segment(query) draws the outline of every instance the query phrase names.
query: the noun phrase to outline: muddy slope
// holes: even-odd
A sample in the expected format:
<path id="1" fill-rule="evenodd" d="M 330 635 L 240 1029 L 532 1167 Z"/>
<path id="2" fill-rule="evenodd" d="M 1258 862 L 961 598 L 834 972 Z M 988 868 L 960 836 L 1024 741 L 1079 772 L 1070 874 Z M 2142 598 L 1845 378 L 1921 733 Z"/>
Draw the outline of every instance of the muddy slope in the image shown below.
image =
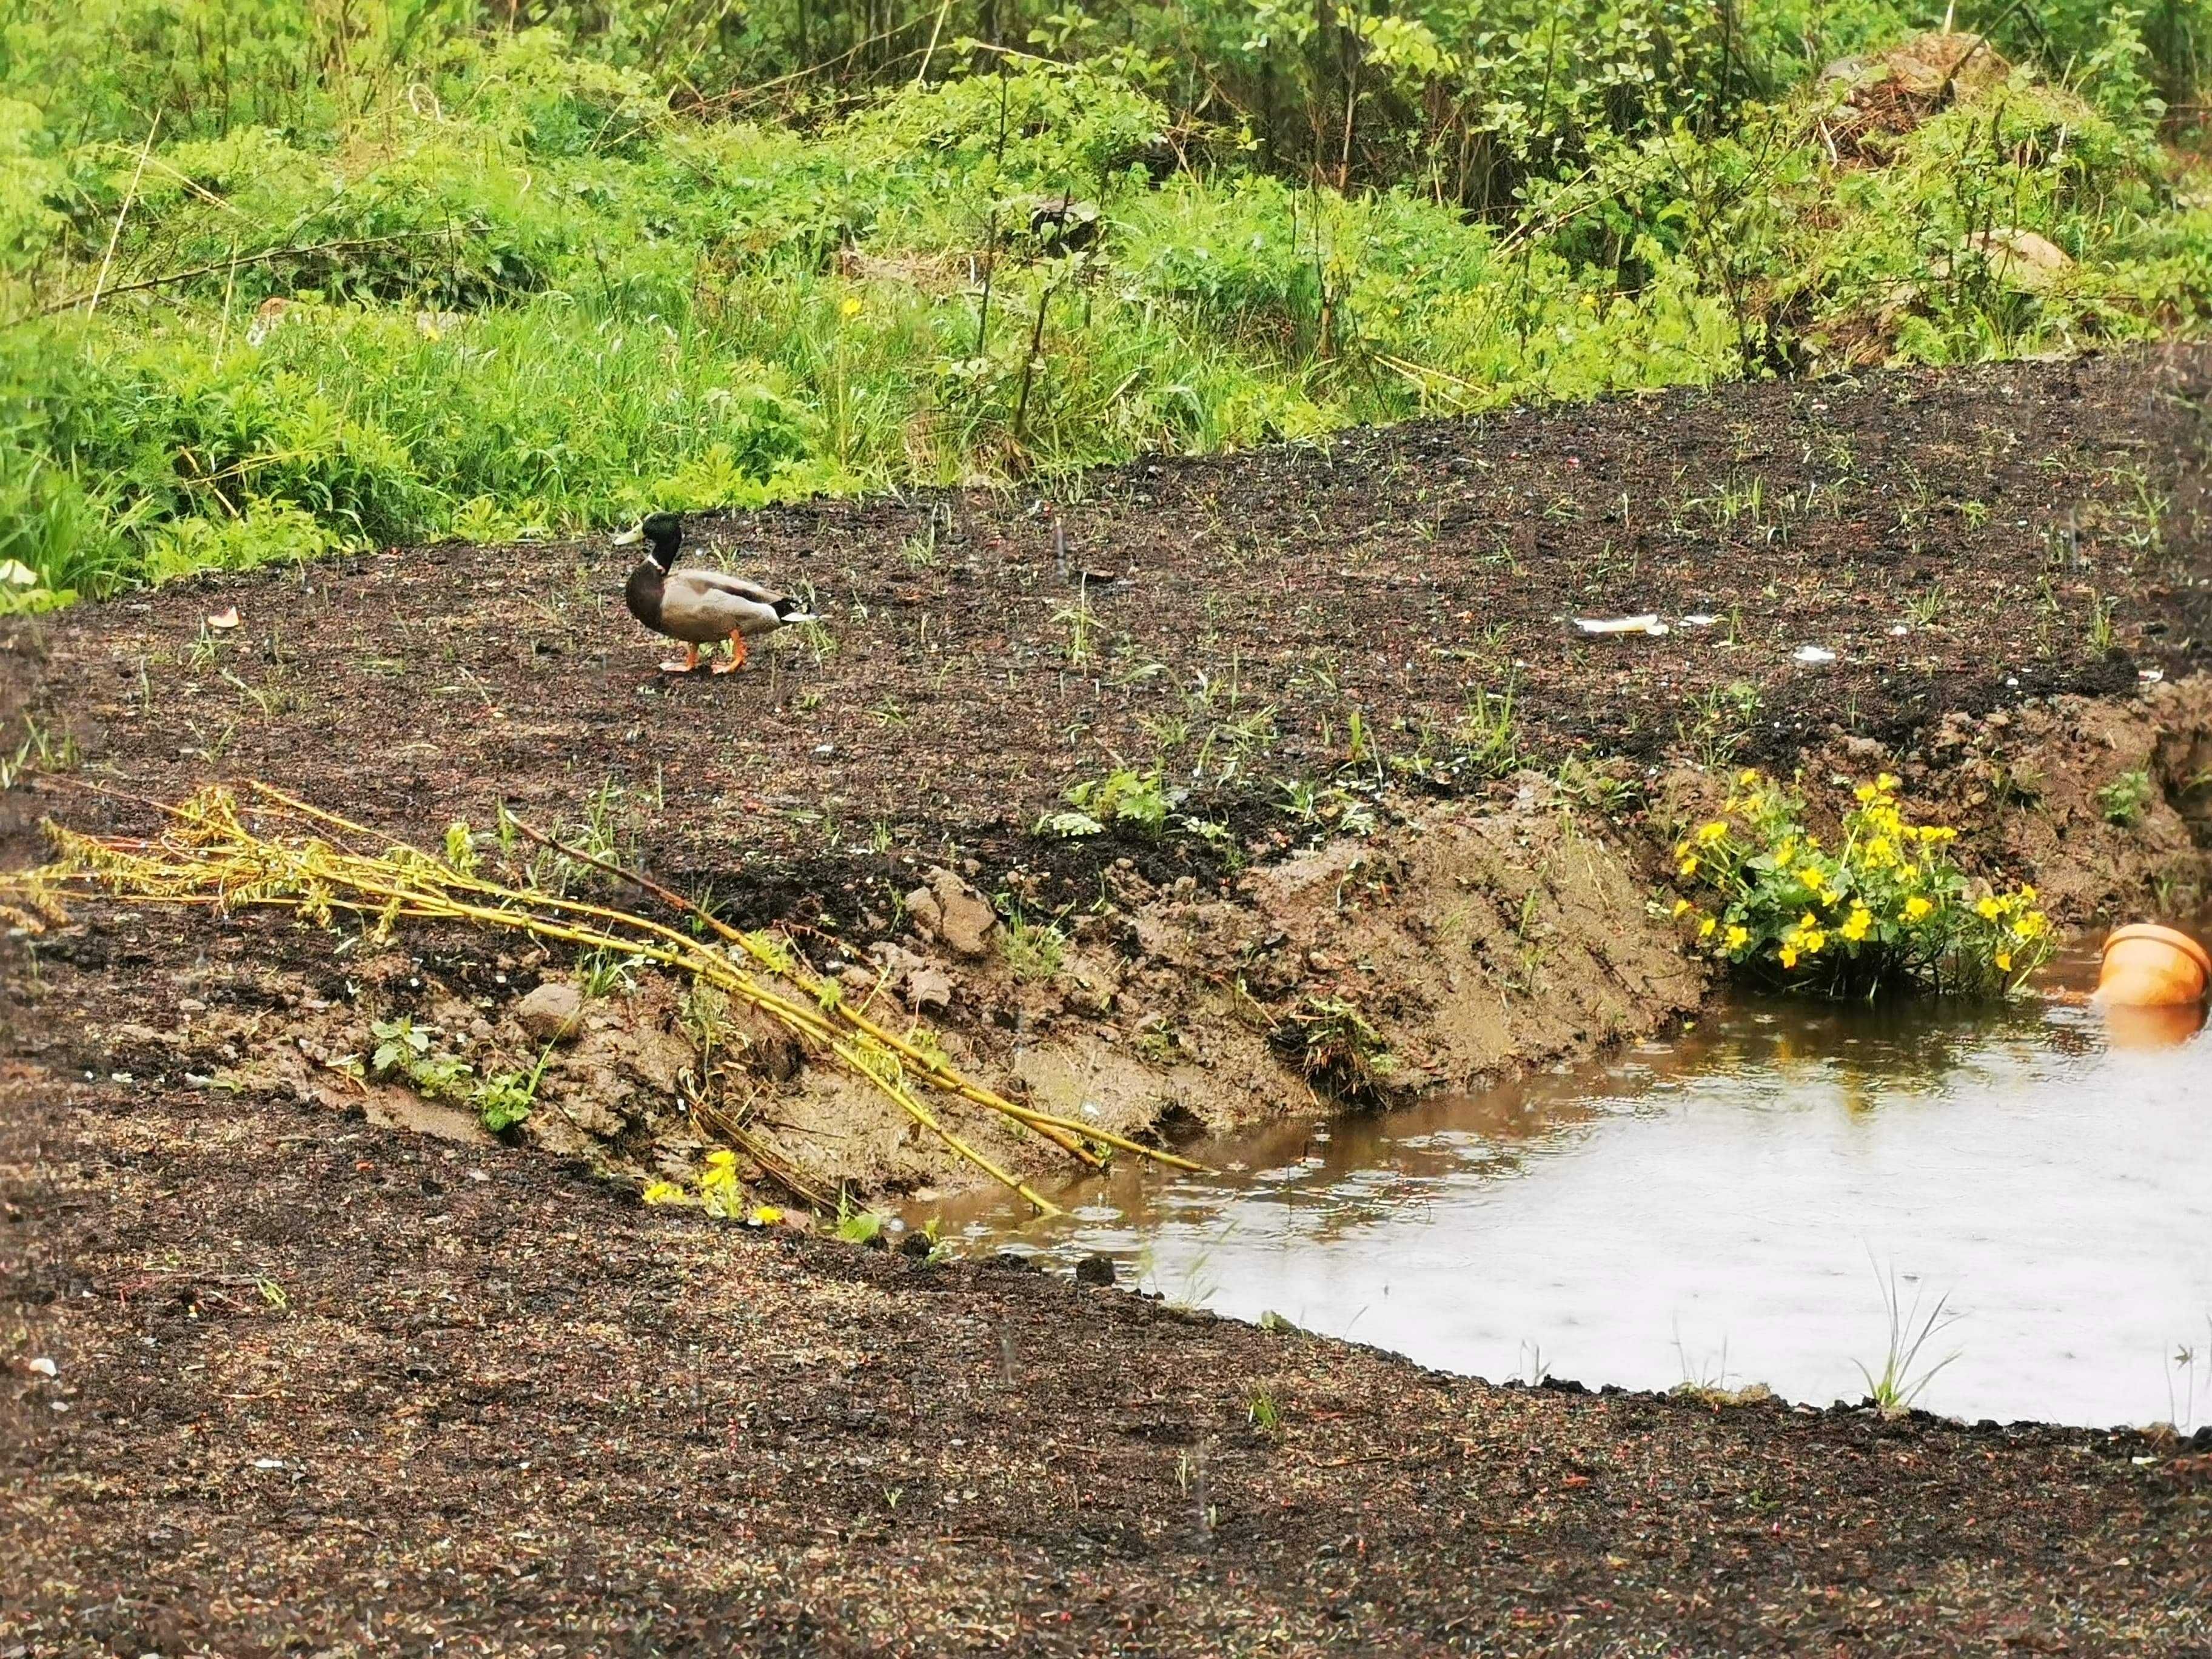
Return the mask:
<path id="1" fill-rule="evenodd" d="M 519 1152 L 464 1151 L 365 1127 L 338 1137 L 307 1111 L 15 1074 L 0 1108 L 0 1646 L 38 1653 L 489 1651 L 1174 1655 L 1312 1653 L 2203 1653 L 2212 1638 L 2212 1447 L 2075 1431 L 1967 1430 L 1922 1422 L 1488 1388 L 1355 1348 L 1172 1311 L 1136 1297 L 977 1265 L 923 1268 L 894 1256 L 724 1228 L 621 1200 Z M 1273 1434 L 1251 1420 L 1262 1390 L 1280 1414 Z"/>

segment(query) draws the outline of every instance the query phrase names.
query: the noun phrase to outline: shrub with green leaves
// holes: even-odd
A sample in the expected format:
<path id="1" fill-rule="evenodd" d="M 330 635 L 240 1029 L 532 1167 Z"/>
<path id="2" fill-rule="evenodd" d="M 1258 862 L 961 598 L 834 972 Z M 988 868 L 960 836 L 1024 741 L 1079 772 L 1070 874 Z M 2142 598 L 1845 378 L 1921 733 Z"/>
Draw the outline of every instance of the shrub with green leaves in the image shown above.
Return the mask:
<path id="1" fill-rule="evenodd" d="M 1719 17 L 1684 0 L 1588 8 L 1408 6 L 1356 17 L 1267 0 L 1176 9 L 1067 6 L 1034 23 L 1023 56 L 990 52 L 937 7 L 858 28 L 855 12 L 786 0 L 710 15 L 672 0 L 563 12 L 545 27 L 498 27 L 462 0 L 403 0 L 336 9 L 297 0 L 29 0 L 0 35 L 0 561 L 33 573 L 5 602 L 41 607 L 209 567 L 236 568 L 367 544 L 589 531 L 657 507 L 751 507 L 817 494 L 1058 472 L 1138 454 L 1320 438 L 1346 425 L 1830 365 L 1949 362 L 2132 339 L 2212 318 L 2212 213 L 2190 161 L 2159 143 L 2157 101 L 2193 85 L 2209 0 L 2140 15 L 2084 1 L 1990 27 L 2044 64 L 1976 81 L 1843 153 L 1830 130 L 1851 79 L 1814 75 L 1828 57 L 1904 40 L 1923 24 L 1887 0 Z M 1066 193 L 1096 204 L 1097 236 L 1077 250 L 1032 232 L 1038 201 Z"/>
<path id="2" fill-rule="evenodd" d="M 1830 849 L 1806 826 L 1804 802 L 1752 769 L 1741 773 L 1721 816 L 1698 827 L 1675 848 L 1680 896 L 1673 908 L 1701 949 L 1739 974 L 1763 985 L 1839 997 L 1885 992 L 1984 993 L 2018 989 L 2052 951 L 2052 928 L 2028 884 L 1999 888 L 1970 880 L 1948 854 L 1956 830 L 1908 820 L 1898 802 L 1898 780 L 1886 774 L 1856 789 L 1855 805 L 1843 817 L 1841 844 Z"/>

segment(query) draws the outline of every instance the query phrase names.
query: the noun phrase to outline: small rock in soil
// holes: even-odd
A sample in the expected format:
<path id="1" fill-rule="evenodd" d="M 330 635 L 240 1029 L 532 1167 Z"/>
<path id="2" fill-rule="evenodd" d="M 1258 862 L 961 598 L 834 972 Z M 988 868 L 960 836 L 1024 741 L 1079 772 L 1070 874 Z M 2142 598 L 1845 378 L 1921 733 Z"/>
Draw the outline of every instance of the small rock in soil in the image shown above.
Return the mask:
<path id="1" fill-rule="evenodd" d="M 925 937 L 939 940 L 957 955 L 972 958 L 985 956 L 992 947 L 1000 923 L 991 906 L 958 876 L 947 869 L 937 868 L 927 872 L 927 884 L 907 896 L 908 908 L 916 927 Z"/>
<path id="2" fill-rule="evenodd" d="M 940 1012 L 949 1007 L 953 990 L 953 981 L 945 971 L 934 967 L 923 967 L 911 971 L 907 977 L 905 991 L 907 1002 L 911 1010 L 917 1012 Z"/>
<path id="3" fill-rule="evenodd" d="M 1116 1267 L 1113 1258 L 1103 1253 L 1092 1253 L 1079 1261 L 1073 1273 L 1078 1283 L 1092 1285 L 1110 1286 L 1115 1283 Z"/>
<path id="4" fill-rule="evenodd" d="M 517 1003 L 514 1012 L 517 1021 L 532 1038 L 541 1042 L 572 1041 L 580 1028 L 583 999 L 576 986 L 556 981 L 543 983 Z"/>

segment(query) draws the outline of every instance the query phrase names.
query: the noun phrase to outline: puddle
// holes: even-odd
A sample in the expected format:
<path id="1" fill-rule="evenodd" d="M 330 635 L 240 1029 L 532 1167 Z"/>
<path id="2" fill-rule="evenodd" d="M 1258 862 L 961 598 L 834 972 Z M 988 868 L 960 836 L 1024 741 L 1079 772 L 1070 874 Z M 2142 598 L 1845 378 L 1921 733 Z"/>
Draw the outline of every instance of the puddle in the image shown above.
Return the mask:
<path id="1" fill-rule="evenodd" d="M 1064 1267 L 1096 1250 L 1119 1259 L 1124 1281 L 1244 1318 L 1271 1310 L 1300 1326 L 1398 1351 L 1426 1365 L 1499 1380 L 1539 1373 L 1638 1389 L 1763 1383 L 1794 1401 L 1859 1400 L 1888 1346 L 1884 1289 L 1958 1316 L 1923 1348 L 1920 1367 L 1952 1356 L 1916 1402 L 1948 1415 L 2095 1425 L 2212 1422 L 2212 1036 L 2158 1049 L 2116 1045 L 2096 1010 L 2061 1005 L 1833 1006 L 1760 1000 L 1723 1006 L 1690 1032 L 1588 1066 L 1381 1116 L 1294 1122 L 1188 1148 L 1216 1172 L 1184 1177 L 1129 1167 L 1060 1191 L 1071 1214 L 1041 1221 L 991 1196 L 909 1210 L 910 1225 L 937 1217 L 950 1238 L 1032 1251 Z M 2057 965 L 2052 983 L 2093 983 L 2094 962 L 2078 957 Z"/>

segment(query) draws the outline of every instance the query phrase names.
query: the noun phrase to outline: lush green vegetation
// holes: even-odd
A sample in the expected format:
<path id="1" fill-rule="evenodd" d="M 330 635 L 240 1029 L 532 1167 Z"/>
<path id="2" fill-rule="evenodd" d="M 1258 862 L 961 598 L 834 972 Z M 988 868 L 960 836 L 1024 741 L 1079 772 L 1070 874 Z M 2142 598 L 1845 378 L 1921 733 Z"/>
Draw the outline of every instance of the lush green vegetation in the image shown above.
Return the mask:
<path id="1" fill-rule="evenodd" d="M 1209 0 L 1174 7 L 764 3 L 611 0 L 548 15 L 448 0 L 32 0 L 0 29 L 0 595 L 33 605 L 201 568 L 295 559 L 343 545 L 590 527 L 635 511 L 1059 470 L 1135 453 L 1314 436 L 1345 423 L 1720 377 L 2069 348 L 2197 324 L 2212 304 L 2212 211 L 2183 149 L 2212 1 L 1988 7 L 1994 44 L 1965 61 L 1879 56 L 1939 20 L 1887 0 L 1780 0 L 1745 11 L 1664 0 L 1358 6 Z M 1069 193 L 1100 214 L 1063 232 L 1036 207 Z M 1859 73 L 1820 73 L 1844 52 L 1872 54 Z"/>

